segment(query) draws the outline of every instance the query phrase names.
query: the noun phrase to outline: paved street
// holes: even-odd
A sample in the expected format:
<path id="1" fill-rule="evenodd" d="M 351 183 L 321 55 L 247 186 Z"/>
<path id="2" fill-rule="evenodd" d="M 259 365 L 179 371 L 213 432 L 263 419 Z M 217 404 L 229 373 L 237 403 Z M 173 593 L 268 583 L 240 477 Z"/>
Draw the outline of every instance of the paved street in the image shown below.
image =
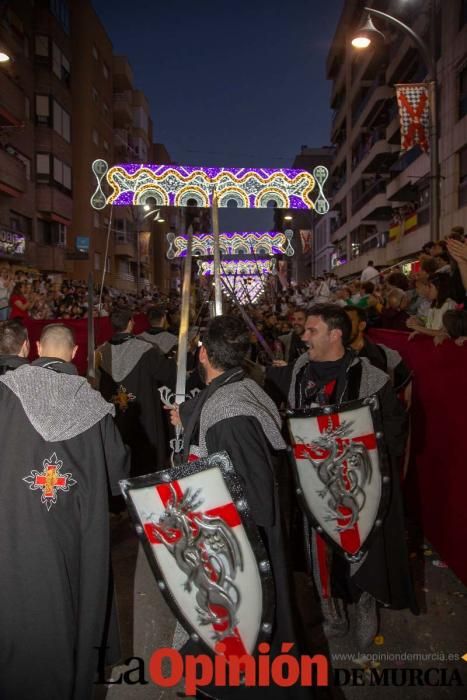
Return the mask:
<path id="1" fill-rule="evenodd" d="M 299 600 L 307 628 L 311 630 L 312 650 L 329 654 L 336 669 L 366 669 L 371 666 L 381 672 L 385 667 L 401 671 L 405 668 L 430 669 L 445 669 L 447 683 L 456 669 L 467 687 L 467 663 L 462 660 L 447 662 L 439 661 L 440 653 L 463 655 L 467 650 L 466 630 L 467 616 L 467 590 L 449 569 L 435 566 L 439 558 L 429 547 L 428 543 L 411 546 L 411 558 L 414 569 L 422 612 L 417 618 L 406 612 L 382 611 L 381 634 L 369 652 L 373 660 L 343 658 L 355 652 L 355 645 L 351 633 L 342 639 L 333 641 L 330 650 L 326 646 L 319 623 L 320 619 L 311 588 L 304 575 L 298 575 L 296 582 Z M 118 594 L 124 659 L 133 656 L 139 656 L 147 662 L 156 647 L 170 646 L 175 625 L 172 616 L 154 583 L 153 577 L 145 557 L 125 517 L 121 522 L 113 525 L 114 557 L 114 569 Z M 465 697 L 465 688 L 454 685 L 448 687 L 406 686 L 400 688 L 393 685 L 388 687 L 348 686 L 332 689 L 332 700 L 390 700 L 401 697 L 405 700 L 456 700 Z M 183 687 L 163 691 L 150 682 L 146 685 L 117 684 L 98 688 L 97 700 L 167 700 L 183 697 Z M 390 655 L 409 653 L 422 655 L 415 660 L 405 661 Z M 116 680 L 127 666 L 117 666 L 112 671 L 112 678 Z M 431 683 L 442 677 L 432 671 Z M 365 678 L 368 684 L 370 672 L 366 670 Z M 340 678 L 345 679 L 345 671 L 339 671 Z"/>

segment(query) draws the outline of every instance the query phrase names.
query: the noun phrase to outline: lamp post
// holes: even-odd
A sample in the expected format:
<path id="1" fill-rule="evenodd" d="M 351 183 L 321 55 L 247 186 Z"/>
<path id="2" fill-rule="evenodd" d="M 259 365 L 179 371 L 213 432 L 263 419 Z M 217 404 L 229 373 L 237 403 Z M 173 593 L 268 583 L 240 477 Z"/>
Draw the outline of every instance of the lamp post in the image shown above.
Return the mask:
<path id="1" fill-rule="evenodd" d="M 373 25 L 372 16 L 380 17 L 404 32 L 409 36 L 418 49 L 427 68 L 427 80 L 429 91 L 430 121 L 430 240 L 434 241 L 439 239 L 440 199 L 440 174 L 438 132 L 437 79 L 437 70 L 435 54 L 435 0 L 430 0 L 430 46 L 410 27 L 395 17 L 384 12 L 367 7 L 363 8 L 369 14 L 366 24 L 360 28 L 352 40 L 352 44 L 355 48 L 364 49 L 370 46 L 373 39 L 384 40 L 384 35 Z"/>

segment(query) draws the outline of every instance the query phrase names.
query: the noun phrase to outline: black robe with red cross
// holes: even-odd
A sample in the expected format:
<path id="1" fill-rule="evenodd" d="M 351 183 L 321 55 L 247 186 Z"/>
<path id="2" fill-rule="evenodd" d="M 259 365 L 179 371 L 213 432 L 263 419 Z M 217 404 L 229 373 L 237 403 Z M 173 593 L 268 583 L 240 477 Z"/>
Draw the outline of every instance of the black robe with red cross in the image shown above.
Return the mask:
<path id="1" fill-rule="evenodd" d="M 118 481 L 128 475 L 129 456 L 112 418 L 113 408 L 76 373 L 74 366 L 58 360 L 43 358 L 9 373 L 0 379 L 0 592 L 0 699 L 5 700 L 91 700 L 98 659 L 96 647 L 103 645 L 109 601 L 110 541 L 108 509 L 109 490 L 118 494 Z"/>
<path id="2" fill-rule="evenodd" d="M 132 477 L 154 472 L 167 465 L 169 436 L 168 426 L 159 391 L 159 387 L 166 386 L 172 391 L 175 387 L 176 369 L 175 361 L 169 359 L 156 347 L 127 333 L 119 333 L 114 335 L 110 341 L 98 349 L 99 381 L 99 390 L 104 398 L 115 405 L 116 413 L 116 423 L 124 441 L 131 449 Z"/>

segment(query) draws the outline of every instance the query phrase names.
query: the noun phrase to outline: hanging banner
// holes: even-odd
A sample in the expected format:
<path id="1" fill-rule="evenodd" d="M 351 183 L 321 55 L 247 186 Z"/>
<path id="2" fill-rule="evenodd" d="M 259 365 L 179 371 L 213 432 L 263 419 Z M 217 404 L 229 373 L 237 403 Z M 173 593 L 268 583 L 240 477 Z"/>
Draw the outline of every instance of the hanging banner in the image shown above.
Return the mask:
<path id="1" fill-rule="evenodd" d="M 424 152 L 429 152 L 429 130 L 430 120 L 429 87 L 428 83 L 411 83 L 407 84 L 398 84 L 395 86 L 399 110 L 401 134 L 401 151 L 409 150 L 418 144 Z"/>
<path id="2" fill-rule="evenodd" d="M 300 230 L 300 238 L 302 246 L 302 252 L 305 253 L 311 251 L 312 234 L 311 230 Z"/>

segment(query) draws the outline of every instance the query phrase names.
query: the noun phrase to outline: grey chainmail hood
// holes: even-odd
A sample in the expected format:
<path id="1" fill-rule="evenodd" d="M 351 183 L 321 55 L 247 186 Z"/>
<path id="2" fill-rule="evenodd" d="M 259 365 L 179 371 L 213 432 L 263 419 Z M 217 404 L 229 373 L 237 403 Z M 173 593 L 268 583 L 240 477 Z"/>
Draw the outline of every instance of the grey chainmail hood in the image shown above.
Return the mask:
<path id="1" fill-rule="evenodd" d="M 114 381 L 119 382 L 126 378 L 140 360 L 143 355 L 152 349 L 152 344 L 147 343 L 137 338 L 131 338 L 120 344 L 107 343 L 97 349 L 101 356 L 101 361 L 100 366 L 106 373 L 110 375 Z"/>
<path id="2" fill-rule="evenodd" d="M 146 332 L 139 334 L 138 338 L 154 345 L 160 349 L 166 355 L 178 342 L 177 336 L 173 334 L 166 331 L 163 331 L 154 335 Z"/>
<path id="3" fill-rule="evenodd" d="M 272 400 L 258 385 L 255 381 L 246 378 L 240 381 L 225 385 L 216 390 L 212 397 L 207 400 L 201 411 L 199 441 L 199 453 L 201 457 L 207 456 L 206 433 L 215 424 L 223 420 L 240 416 L 248 416 L 256 418 L 259 422 L 272 448 L 276 450 L 287 449 L 281 434 L 281 419 L 276 406 Z"/>
<path id="4" fill-rule="evenodd" d="M 388 375 L 381 370 L 373 366 L 367 358 L 355 357 L 350 366 L 352 367 L 361 362 L 362 367 L 362 372 L 359 393 L 359 398 L 366 398 L 378 392 L 389 380 Z M 292 409 L 296 408 L 295 403 L 295 391 L 297 376 L 300 371 L 310 360 L 307 351 L 297 359 L 293 368 L 292 379 L 289 391 L 288 400 L 288 407 Z"/>
<path id="5" fill-rule="evenodd" d="M 7 386 L 19 400 L 30 422 L 43 439 L 49 442 L 68 440 L 86 431 L 108 414 L 115 415 L 115 407 L 104 400 L 98 392 L 91 388 L 86 378 L 75 375 L 60 374 L 39 366 L 24 365 L 0 378 L 0 382 Z"/>

